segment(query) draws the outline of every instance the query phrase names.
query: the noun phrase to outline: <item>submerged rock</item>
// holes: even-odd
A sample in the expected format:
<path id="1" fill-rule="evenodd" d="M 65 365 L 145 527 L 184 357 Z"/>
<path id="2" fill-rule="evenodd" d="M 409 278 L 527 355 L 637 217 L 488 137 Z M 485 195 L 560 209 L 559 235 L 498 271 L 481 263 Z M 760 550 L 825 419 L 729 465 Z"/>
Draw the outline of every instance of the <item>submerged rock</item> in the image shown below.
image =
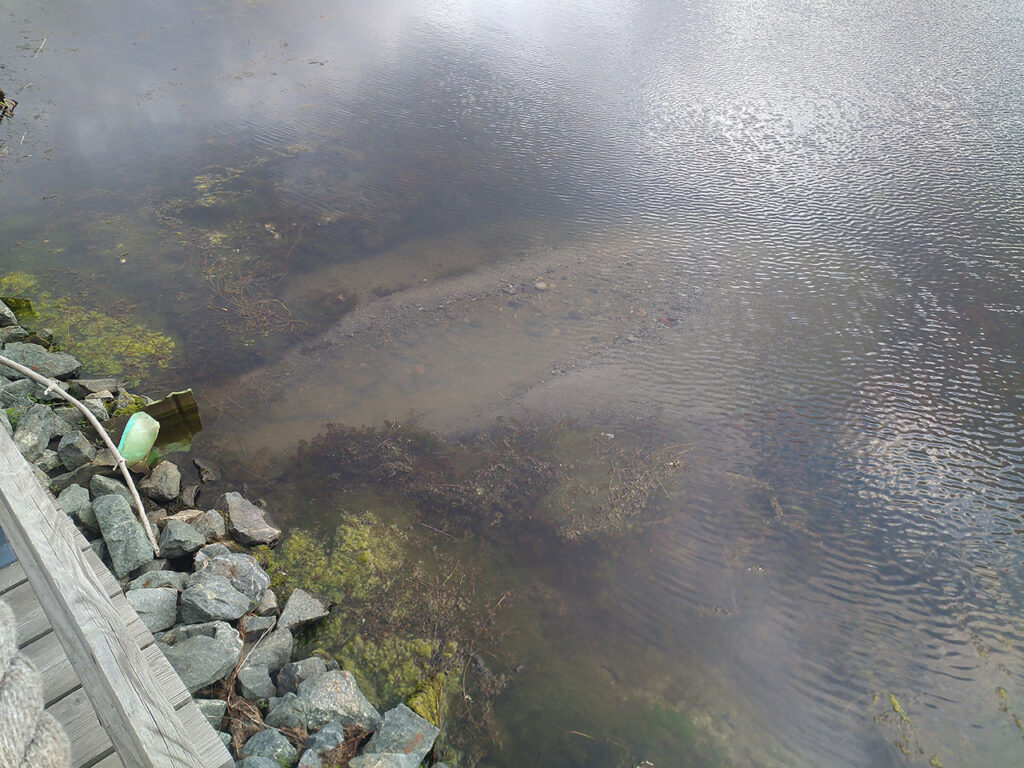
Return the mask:
<path id="1" fill-rule="evenodd" d="M 218 508 L 226 512 L 228 519 L 228 527 L 231 535 L 244 545 L 273 545 L 280 539 L 282 531 L 268 519 L 266 512 L 249 501 L 236 492 L 230 492 L 221 496 L 218 502 Z"/>

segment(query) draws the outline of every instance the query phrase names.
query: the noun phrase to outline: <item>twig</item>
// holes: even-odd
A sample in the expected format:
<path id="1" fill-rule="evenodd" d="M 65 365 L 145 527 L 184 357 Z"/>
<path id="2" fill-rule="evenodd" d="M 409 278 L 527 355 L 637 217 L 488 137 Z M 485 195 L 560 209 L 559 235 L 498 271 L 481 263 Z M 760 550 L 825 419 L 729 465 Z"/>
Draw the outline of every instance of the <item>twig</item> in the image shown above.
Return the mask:
<path id="1" fill-rule="evenodd" d="M 42 49 L 45 44 L 47 37 L 46 39 L 45 35 L 39 47 L 33 56 L 34 59 L 40 53 Z"/>
<path id="2" fill-rule="evenodd" d="M 46 386 L 44 395 L 53 392 L 76 407 L 96 430 L 107 447 L 112 453 L 132 495 L 140 521 L 157 557 L 159 556 L 159 547 L 155 539 L 137 489 L 127 467 L 125 460 L 112 441 L 109 435 L 92 412 L 81 402 L 60 388 L 56 380 L 48 379 L 37 372 L 0 354 L 0 363 L 15 370 L 39 384 Z"/>

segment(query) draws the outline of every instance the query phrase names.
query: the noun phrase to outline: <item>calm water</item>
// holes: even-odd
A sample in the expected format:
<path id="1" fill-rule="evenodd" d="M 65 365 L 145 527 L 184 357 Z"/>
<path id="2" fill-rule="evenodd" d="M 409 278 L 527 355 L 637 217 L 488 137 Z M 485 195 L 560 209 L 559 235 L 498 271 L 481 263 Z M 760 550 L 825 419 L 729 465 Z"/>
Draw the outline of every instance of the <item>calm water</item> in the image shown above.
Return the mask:
<path id="1" fill-rule="evenodd" d="M 368 425 L 416 411 L 427 425 L 454 436 L 488 426 L 497 416 L 574 417 L 612 433 L 643 424 L 694 448 L 660 525 L 594 552 L 496 553 L 510 578 L 544 607 L 520 648 L 526 670 L 497 705 L 504 739 L 490 757 L 496 765 L 654 765 L 875 766 L 1017 766 L 1024 755 L 1024 542 L 1024 128 L 1024 8 L 1013 2 L 582 2 L 193 3 L 117 2 L 0 5 L 0 87 L 21 104 L 0 127 L 1 266 L 34 274 L 45 288 L 97 307 L 121 297 L 125 316 L 171 335 L 184 351 L 150 383 L 200 388 L 209 425 L 198 445 L 229 452 L 254 472 L 329 421 Z M 700 749 L 671 716 L 685 712 Z"/>

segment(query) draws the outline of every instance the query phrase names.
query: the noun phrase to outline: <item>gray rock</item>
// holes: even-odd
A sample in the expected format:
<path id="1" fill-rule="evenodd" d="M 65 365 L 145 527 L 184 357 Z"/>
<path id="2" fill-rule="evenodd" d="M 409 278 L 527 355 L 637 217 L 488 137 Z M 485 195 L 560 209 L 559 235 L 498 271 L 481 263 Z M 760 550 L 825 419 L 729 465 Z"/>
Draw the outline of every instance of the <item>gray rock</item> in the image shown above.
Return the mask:
<path id="1" fill-rule="evenodd" d="M 68 383 L 58 381 L 55 388 L 51 389 L 49 385 L 36 384 L 32 396 L 36 401 L 48 403 L 65 402 L 61 396 L 56 390 L 58 389 L 64 392 L 68 390 Z"/>
<path id="2" fill-rule="evenodd" d="M 308 736 L 305 743 L 305 747 L 319 753 L 323 753 L 335 748 L 344 742 L 345 738 L 343 725 L 337 721 L 329 721 L 323 725 L 320 730 Z"/>
<path id="3" fill-rule="evenodd" d="M 399 705 L 385 713 L 381 727 L 376 731 L 363 752 L 369 754 L 396 754 L 411 755 L 416 757 L 414 765 L 418 765 L 431 749 L 440 730 L 403 704 Z"/>
<path id="4" fill-rule="evenodd" d="M 276 692 L 275 686 L 271 680 L 269 671 L 266 666 L 245 663 L 238 671 L 236 679 L 239 692 L 243 697 L 252 701 L 266 700 L 274 696 Z"/>
<path id="5" fill-rule="evenodd" d="M 131 505 L 133 501 L 131 494 L 124 483 L 116 479 L 99 475 L 94 475 L 89 482 L 89 488 L 94 501 L 99 497 L 113 494 L 119 496 Z"/>
<path id="6" fill-rule="evenodd" d="M 239 623 L 239 628 L 244 637 L 247 644 L 254 643 L 267 634 L 276 626 L 276 619 L 273 617 L 266 617 L 247 615 L 242 617 Z"/>
<path id="7" fill-rule="evenodd" d="M 262 756 L 251 756 L 244 758 L 236 763 L 236 768 L 283 768 L 279 763 L 269 758 Z"/>
<path id="8" fill-rule="evenodd" d="M 153 550 L 140 523 L 135 517 L 128 502 L 121 496 L 107 494 L 95 499 L 91 507 L 107 548 L 115 574 L 119 578 L 126 576 L 153 558 Z"/>
<path id="9" fill-rule="evenodd" d="M 242 544 L 251 545 L 265 544 L 273 546 L 281 537 L 281 530 L 269 520 L 265 511 L 245 499 L 237 492 L 222 494 L 216 505 L 228 515 L 228 527 L 232 536 Z"/>
<path id="10" fill-rule="evenodd" d="M 46 474 L 63 466 L 57 452 L 52 450 L 46 449 L 42 453 L 33 463 L 37 467 Z"/>
<path id="11" fill-rule="evenodd" d="M 299 696 L 308 703 L 308 728 L 316 728 L 331 720 L 338 720 L 344 724 L 355 724 L 375 732 L 382 722 L 381 716 L 359 689 L 351 673 L 347 671 L 329 671 L 323 675 L 305 681 L 299 685 Z"/>
<path id="12" fill-rule="evenodd" d="M 221 741 L 224 746 L 230 750 L 230 748 L 232 741 L 232 737 L 229 733 L 222 731 L 216 731 L 218 737 Z"/>
<path id="13" fill-rule="evenodd" d="M 216 510 L 208 510 L 197 517 L 191 524 L 202 535 L 208 543 L 226 537 L 226 525 L 223 516 Z"/>
<path id="14" fill-rule="evenodd" d="M 57 498 L 57 503 L 60 508 L 80 524 L 94 531 L 99 530 L 92 509 L 89 491 L 85 488 L 76 484 L 72 484 L 60 492 Z"/>
<path id="15" fill-rule="evenodd" d="M 296 763 L 298 756 L 296 748 L 291 744 L 285 736 L 275 729 L 268 729 L 256 733 L 247 740 L 241 751 L 242 758 L 260 756 L 269 758 L 279 764 L 280 768 L 289 768 Z"/>
<path id="16" fill-rule="evenodd" d="M 271 673 L 275 673 L 291 661 L 291 656 L 294 645 L 293 635 L 287 629 L 278 629 L 263 637 L 248 654 L 247 663 L 260 666 L 266 666 Z"/>
<path id="17" fill-rule="evenodd" d="M 49 352 L 44 348 L 36 344 L 17 342 L 9 342 L 4 347 L 4 355 L 16 362 L 31 368 L 47 378 L 60 379 L 68 379 L 77 374 L 81 367 L 80 362 L 69 354 L 57 352 Z"/>
<path id="18" fill-rule="evenodd" d="M 68 471 L 73 471 L 83 465 L 90 463 L 95 458 L 97 450 L 81 431 L 71 431 L 63 436 L 59 443 L 57 453 L 61 461 Z"/>
<path id="19" fill-rule="evenodd" d="M 109 417 L 107 409 L 104 403 L 100 400 L 91 398 L 87 398 L 81 402 L 101 423 L 106 421 Z"/>
<path id="20" fill-rule="evenodd" d="M 278 603 L 276 594 L 273 590 L 268 588 L 265 592 L 259 603 L 255 609 L 256 614 L 260 616 L 276 616 L 278 612 Z"/>
<path id="21" fill-rule="evenodd" d="M 0 427 L 9 435 L 13 435 L 13 428 L 8 415 L 5 409 L 0 408 Z"/>
<path id="22" fill-rule="evenodd" d="M 225 547 L 225 552 L 214 556 L 201 566 L 190 579 L 190 583 L 197 583 L 210 576 L 217 575 L 228 579 L 234 588 L 246 595 L 253 606 L 259 603 L 269 585 L 269 576 L 259 565 L 255 558 L 248 554 L 227 552 Z M 212 545 L 201 550 L 206 551 L 217 545 Z"/>
<path id="23" fill-rule="evenodd" d="M 309 658 L 287 664 L 282 667 L 278 676 L 278 691 L 281 696 L 287 693 L 297 693 L 299 685 L 309 679 L 313 679 L 324 674 L 328 671 L 324 659 L 314 656 Z"/>
<path id="24" fill-rule="evenodd" d="M 297 764 L 297 768 L 325 768 L 319 754 L 315 750 L 307 749 L 301 755 L 298 763 Z"/>
<path id="25" fill-rule="evenodd" d="M 89 542 L 90 547 L 96 556 L 102 561 L 106 560 L 108 553 L 105 541 L 101 538 Z"/>
<path id="26" fill-rule="evenodd" d="M 138 588 L 127 592 L 126 597 L 138 615 L 143 624 L 152 632 L 164 630 L 174 625 L 177 617 L 177 591 L 169 588 Z"/>
<path id="27" fill-rule="evenodd" d="M 55 434 L 62 434 L 69 429 L 65 422 L 59 420 L 50 408 L 42 404 L 34 404 L 25 415 L 18 420 L 13 437 L 15 443 L 19 450 L 28 461 L 32 461 L 40 457 Z"/>
<path id="28" fill-rule="evenodd" d="M 176 627 L 163 634 L 159 639 L 160 648 L 191 694 L 221 679 L 234 670 L 242 651 L 242 642 L 237 632 L 225 622 L 209 622 L 191 627 Z"/>
<path id="29" fill-rule="evenodd" d="M 146 563 L 133 571 L 132 578 L 135 579 L 143 576 L 149 573 L 159 571 L 167 571 L 169 562 L 166 558 L 156 558 Z"/>
<path id="30" fill-rule="evenodd" d="M 69 382 L 71 386 L 71 394 L 78 398 L 83 398 L 101 392 L 112 392 L 118 389 L 120 384 L 116 379 L 110 378 L 100 378 L 98 379 L 75 379 Z"/>
<path id="31" fill-rule="evenodd" d="M 12 310 L 4 303 L 0 301 L 0 327 L 9 327 L 18 325 L 18 321 L 16 316 Z"/>
<path id="32" fill-rule="evenodd" d="M 194 558 L 194 570 L 197 572 L 212 559 L 219 555 L 232 553 L 224 544 L 218 543 L 203 546 L 196 554 Z"/>
<path id="33" fill-rule="evenodd" d="M 195 551 L 205 544 L 205 538 L 194 528 L 188 524 L 179 520 L 167 519 L 159 540 L 159 544 L 161 556 L 171 558 L 180 557 Z"/>
<path id="34" fill-rule="evenodd" d="M 19 406 L 27 408 L 33 404 L 37 389 L 36 383 L 28 379 L 21 379 L 13 381 L 0 380 L 0 402 L 4 407 Z"/>
<path id="35" fill-rule="evenodd" d="M 0 343 L 7 344 L 5 343 L 21 341 L 28 338 L 29 334 L 25 329 L 18 325 L 14 325 L 0 328 Z"/>
<path id="36" fill-rule="evenodd" d="M 307 701 L 289 692 L 282 697 L 272 697 L 269 702 L 269 706 L 264 721 L 268 726 L 280 728 L 288 727 L 293 728 L 306 728 L 309 716 L 309 705 Z"/>
<path id="37" fill-rule="evenodd" d="M 226 578 L 214 574 L 199 582 L 187 587 L 181 595 L 181 619 L 183 623 L 192 624 L 220 620 L 237 620 L 248 610 L 250 602 L 246 596 L 234 588 Z"/>
<path id="38" fill-rule="evenodd" d="M 196 505 L 200 492 L 200 486 L 197 484 L 191 484 L 183 487 L 180 496 L 182 503 L 187 506 L 192 507 Z"/>
<path id="39" fill-rule="evenodd" d="M 226 712 L 227 702 L 221 699 L 208 699 L 196 698 L 195 702 L 200 711 L 214 729 L 218 729 Z"/>
<path id="40" fill-rule="evenodd" d="M 166 510 L 162 508 L 158 508 L 153 510 L 147 510 L 146 514 L 151 526 L 154 530 L 158 530 L 162 531 L 168 518 Z"/>
<path id="41" fill-rule="evenodd" d="M 292 631 L 296 631 L 308 625 L 329 615 L 329 604 L 325 601 L 300 588 L 296 588 L 289 597 L 279 619 L 279 625 Z"/>
<path id="42" fill-rule="evenodd" d="M 381 754 L 367 754 L 363 753 L 349 761 L 349 768 L 418 768 L 420 761 L 413 755 L 379 753 Z"/>
<path id="43" fill-rule="evenodd" d="M 185 581 L 187 574 L 169 570 L 156 570 L 142 574 L 128 584 L 128 590 L 161 588 L 168 587 L 180 592 L 185 589 Z"/>
<path id="44" fill-rule="evenodd" d="M 160 461 L 153 469 L 150 474 L 139 483 L 139 492 L 158 502 L 164 503 L 172 501 L 178 496 L 180 489 L 181 473 L 177 466 L 169 461 Z"/>

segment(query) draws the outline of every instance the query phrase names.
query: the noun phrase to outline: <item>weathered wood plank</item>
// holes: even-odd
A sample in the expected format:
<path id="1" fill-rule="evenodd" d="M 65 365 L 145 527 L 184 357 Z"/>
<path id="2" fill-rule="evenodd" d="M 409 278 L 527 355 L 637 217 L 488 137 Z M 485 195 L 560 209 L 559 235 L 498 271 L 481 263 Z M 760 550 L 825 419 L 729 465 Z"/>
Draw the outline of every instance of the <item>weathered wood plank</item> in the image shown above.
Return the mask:
<path id="1" fill-rule="evenodd" d="M 98 717 L 123 761 L 137 768 L 206 768 L 224 761 L 200 758 L 192 746 L 193 739 L 159 688 L 139 648 L 125 630 L 124 622 L 76 542 L 74 526 L 39 484 L 7 433 L 0 430 L 0 524 L 3 528 L 81 681 Z M 55 708 L 77 695 L 77 691 L 58 701 Z"/>
<path id="2" fill-rule="evenodd" d="M 142 654 L 149 664 L 155 679 L 167 696 L 172 706 L 176 710 L 188 702 L 194 702 L 193 698 L 176 673 L 155 643 L 142 650 Z"/>
<path id="3" fill-rule="evenodd" d="M 2 569 L 0 569 L 0 595 L 17 585 L 24 582 L 26 579 L 23 568 L 19 562 L 15 561 Z"/>
<path id="4" fill-rule="evenodd" d="M 94 765 L 93 768 L 124 768 L 124 765 L 116 753 L 113 753 Z"/>
<path id="5" fill-rule="evenodd" d="M 80 682 L 54 633 L 50 632 L 28 645 L 21 648 L 23 655 L 31 662 L 41 675 L 44 701 L 47 706 L 57 699 L 67 694 L 79 686 Z"/>
<path id="6" fill-rule="evenodd" d="M 217 734 L 210 726 L 208 720 L 202 715 L 194 701 L 190 701 L 179 712 L 179 716 L 187 729 L 196 735 L 195 748 L 205 762 L 211 768 L 234 768 L 234 763 Z"/>
<path id="7" fill-rule="evenodd" d="M 62 698 L 46 710 L 63 725 L 70 741 L 72 757 L 71 766 L 81 766 L 92 762 L 112 749 L 111 741 L 97 719 L 96 715 L 84 690 L 80 688 Z"/>

